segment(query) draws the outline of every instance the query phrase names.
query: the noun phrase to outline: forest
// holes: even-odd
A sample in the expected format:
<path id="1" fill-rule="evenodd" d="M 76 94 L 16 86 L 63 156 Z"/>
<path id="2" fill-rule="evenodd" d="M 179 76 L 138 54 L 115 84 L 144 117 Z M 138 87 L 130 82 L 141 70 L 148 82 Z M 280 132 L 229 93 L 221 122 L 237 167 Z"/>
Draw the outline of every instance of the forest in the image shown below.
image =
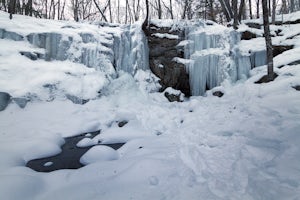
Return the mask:
<path id="1" fill-rule="evenodd" d="M 147 3 L 149 8 L 149 17 L 156 19 L 193 19 L 197 18 L 214 21 L 221 24 L 226 24 L 232 20 L 237 22 L 246 19 L 253 19 L 262 17 L 262 0 L 174 0 L 1 0 L 0 5 L 0 10 L 14 14 L 34 16 L 38 18 L 65 20 L 93 20 L 104 21 L 114 23 L 122 23 L 129 24 L 145 18 L 147 10 Z M 300 0 L 266 0 L 268 6 L 269 14 L 272 18 L 272 23 L 275 23 L 275 15 L 286 14 L 300 10 Z"/>

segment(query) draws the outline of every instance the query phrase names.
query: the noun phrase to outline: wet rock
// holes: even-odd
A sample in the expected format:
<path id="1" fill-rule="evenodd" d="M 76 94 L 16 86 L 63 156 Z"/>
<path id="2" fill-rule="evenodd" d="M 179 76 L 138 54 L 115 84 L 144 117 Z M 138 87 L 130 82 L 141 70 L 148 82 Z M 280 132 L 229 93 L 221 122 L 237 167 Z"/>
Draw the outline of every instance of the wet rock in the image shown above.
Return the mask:
<path id="1" fill-rule="evenodd" d="M 6 110 L 5 109 L 11 101 L 11 97 L 10 94 L 9 94 L 5 92 L 0 92 L 0 111 Z"/>
<path id="2" fill-rule="evenodd" d="M 212 93 L 213 95 L 214 96 L 221 97 L 225 94 L 221 91 L 216 91 Z"/>

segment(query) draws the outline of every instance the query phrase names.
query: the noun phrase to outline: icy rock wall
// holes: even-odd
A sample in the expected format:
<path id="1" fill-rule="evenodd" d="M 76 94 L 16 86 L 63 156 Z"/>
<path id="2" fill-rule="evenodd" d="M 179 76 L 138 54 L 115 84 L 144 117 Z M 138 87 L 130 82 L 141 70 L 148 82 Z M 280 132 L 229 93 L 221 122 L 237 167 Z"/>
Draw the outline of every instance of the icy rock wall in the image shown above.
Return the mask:
<path id="1" fill-rule="evenodd" d="M 186 65 L 186 69 L 189 74 L 189 78 L 192 95 L 203 95 L 207 90 L 220 85 L 223 80 L 228 79 L 234 82 L 240 79 L 247 78 L 249 75 L 249 71 L 253 68 L 265 64 L 265 51 L 251 53 L 248 55 L 243 55 L 239 49 L 237 44 L 240 42 L 241 38 L 240 33 L 230 29 L 213 24 L 206 24 L 200 21 L 193 25 L 186 27 L 185 32 L 187 44 L 185 46 L 184 51 L 185 59 L 190 60 Z"/>

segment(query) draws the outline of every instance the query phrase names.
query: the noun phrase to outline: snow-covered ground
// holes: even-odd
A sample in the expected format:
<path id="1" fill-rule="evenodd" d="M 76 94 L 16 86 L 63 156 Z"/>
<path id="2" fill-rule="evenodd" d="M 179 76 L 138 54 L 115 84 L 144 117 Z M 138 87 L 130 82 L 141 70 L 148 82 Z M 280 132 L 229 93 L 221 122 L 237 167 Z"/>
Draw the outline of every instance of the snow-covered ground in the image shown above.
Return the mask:
<path id="1" fill-rule="evenodd" d="M 225 96 L 219 98 L 212 95 L 212 91 L 208 91 L 206 97 L 192 97 L 181 103 L 167 101 L 163 94 L 154 92 L 148 93 L 156 86 L 147 82 L 150 76 L 148 72 L 138 71 L 135 77 L 127 73 L 119 73 L 118 78 L 107 81 L 102 72 L 66 61 L 32 61 L 19 55 L 16 49 L 35 48 L 18 42 L 0 39 L 0 89 L 12 93 L 17 96 L 27 93 L 26 89 L 36 89 L 38 95 L 40 86 L 46 78 L 50 77 L 51 81 L 57 77 L 62 91 L 76 91 L 76 84 L 80 84 L 93 96 L 98 89 L 95 85 L 105 88 L 101 97 L 90 101 L 83 105 L 75 104 L 63 98 L 56 98 L 50 101 L 40 100 L 29 102 L 23 110 L 12 102 L 4 111 L 0 112 L 0 197 L 5 200 L 22 199 L 34 200 L 59 199 L 76 199 L 80 200 L 91 199 L 116 200 L 120 199 L 155 199 L 178 200 L 190 199 L 225 200 L 251 200 L 300 199 L 300 92 L 292 87 L 300 84 L 300 65 L 288 66 L 274 70 L 280 75 L 275 81 L 263 84 L 253 84 L 267 72 L 265 66 L 252 70 L 250 78 L 233 84 L 228 81 L 223 82 L 221 86 L 213 90 L 222 90 Z M 47 173 L 39 173 L 25 167 L 25 163 L 32 159 L 52 155 L 58 153 L 65 137 L 96 130 L 102 130 L 97 139 L 105 143 L 126 142 L 118 151 L 104 147 L 94 147 L 82 158 L 82 162 L 89 164 L 84 167 L 76 170 L 60 170 Z M 297 56 L 297 51 L 293 50 L 284 59 Z M 124 120 L 129 121 L 124 127 L 118 127 L 117 123 Z M 42 63 L 40 68 L 36 62 Z M 87 94 L 81 90 L 80 94 Z"/>

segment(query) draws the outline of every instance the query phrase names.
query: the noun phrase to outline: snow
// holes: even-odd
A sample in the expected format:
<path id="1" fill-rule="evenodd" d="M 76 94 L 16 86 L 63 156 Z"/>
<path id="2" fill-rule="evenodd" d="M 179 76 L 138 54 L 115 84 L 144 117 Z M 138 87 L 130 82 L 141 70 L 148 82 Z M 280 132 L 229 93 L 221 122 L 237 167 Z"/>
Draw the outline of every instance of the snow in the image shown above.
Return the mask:
<path id="1" fill-rule="evenodd" d="M 11 103 L 0 115 L 0 193 L 2 199 L 17 200 L 78 199 L 155 199 L 178 200 L 186 199 L 245 200 L 270 199 L 275 200 L 300 198 L 300 133 L 300 92 L 291 87 L 300 85 L 300 65 L 286 66 L 275 70 L 279 76 L 273 82 L 262 84 L 253 84 L 266 73 L 266 66 L 258 67 L 250 71 L 248 79 L 242 79 L 235 83 L 226 78 L 219 87 L 206 92 L 206 96 L 196 96 L 181 102 L 168 102 L 162 93 L 156 93 L 159 87 L 157 78 L 147 70 L 137 69 L 135 74 L 119 71 L 117 77 L 108 79 L 105 72 L 66 60 L 60 61 L 31 60 L 19 54 L 19 50 L 44 53 L 43 49 L 38 48 L 25 41 L 16 41 L 1 39 L 0 58 L 0 89 L 19 97 L 33 91 L 47 100 L 29 101 L 24 109 L 19 108 L 15 103 Z M 80 159 L 86 166 L 76 170 L 60 170 L 47 173 L 38 173 L 24 166 L 27 160 L 57 154 L 64 142 L 63 138 L 97 130 L 102 132 L 94 138 L 81 140 L 77 145 L 84 147 L 99 141 L 103 143 L 126 142 L 120 149 L 116 150 L 103 146 L 94 146 Z M 83 97 L 95 97 L 97 89 L 94 85 L 102 86 L 101 97 L 92 99 L 84 105 L 74 104 L 62 97 L 47 101 L 49 93 L 39 85 L 56 83 L 59 94 L 69 93 Z M 299 54 L 298 48 L 276 57 L 274 61 L 275 67 L 293 61 Z M 31 23 L 26 24 L 33 29 L 42 30 L 41 25 L 52 27 L 63 22 L 36 20 Z M 6 20 L 7 14 L 0 12 L 1 24 L 18 30 L 17 22 Z M 211 93 L 219 88 L 225 95 L 221 98 L 215 97 Z M 122 128 L 117 125 L 120 121 L 128 121 Z M 28 18 L 19 16 L 14 17 L 21 21 Z M 115 29 L 115 35 L 121 34 Z M 75 28 L 79 25 L 71 23 Z M 79 92 L 77 83 L 81 85 Z M 23 34 L 22 28 L 18 29 Z"/>
<path id="2" fill-rule="evenodd" d="M 80 159 L 80 163 L 84 164 L 85 165 L 101 161 L 110 161 L 115 160 L 119 158 L 118 152 L 111 148 L 111 147 L 99 145 L 97 146 L 95 146 L 88 150 Z"/>
<path id="3" fill-rule="evenodd" d="M 154 33 L 156 34 L 151 34 L 154 36 L 160 38 L 166 38 L 172 40 L 178 40 L 179 39 L 178 35 L 176 35 L 165 33 L 164 34 L 160 33 Z"/>

